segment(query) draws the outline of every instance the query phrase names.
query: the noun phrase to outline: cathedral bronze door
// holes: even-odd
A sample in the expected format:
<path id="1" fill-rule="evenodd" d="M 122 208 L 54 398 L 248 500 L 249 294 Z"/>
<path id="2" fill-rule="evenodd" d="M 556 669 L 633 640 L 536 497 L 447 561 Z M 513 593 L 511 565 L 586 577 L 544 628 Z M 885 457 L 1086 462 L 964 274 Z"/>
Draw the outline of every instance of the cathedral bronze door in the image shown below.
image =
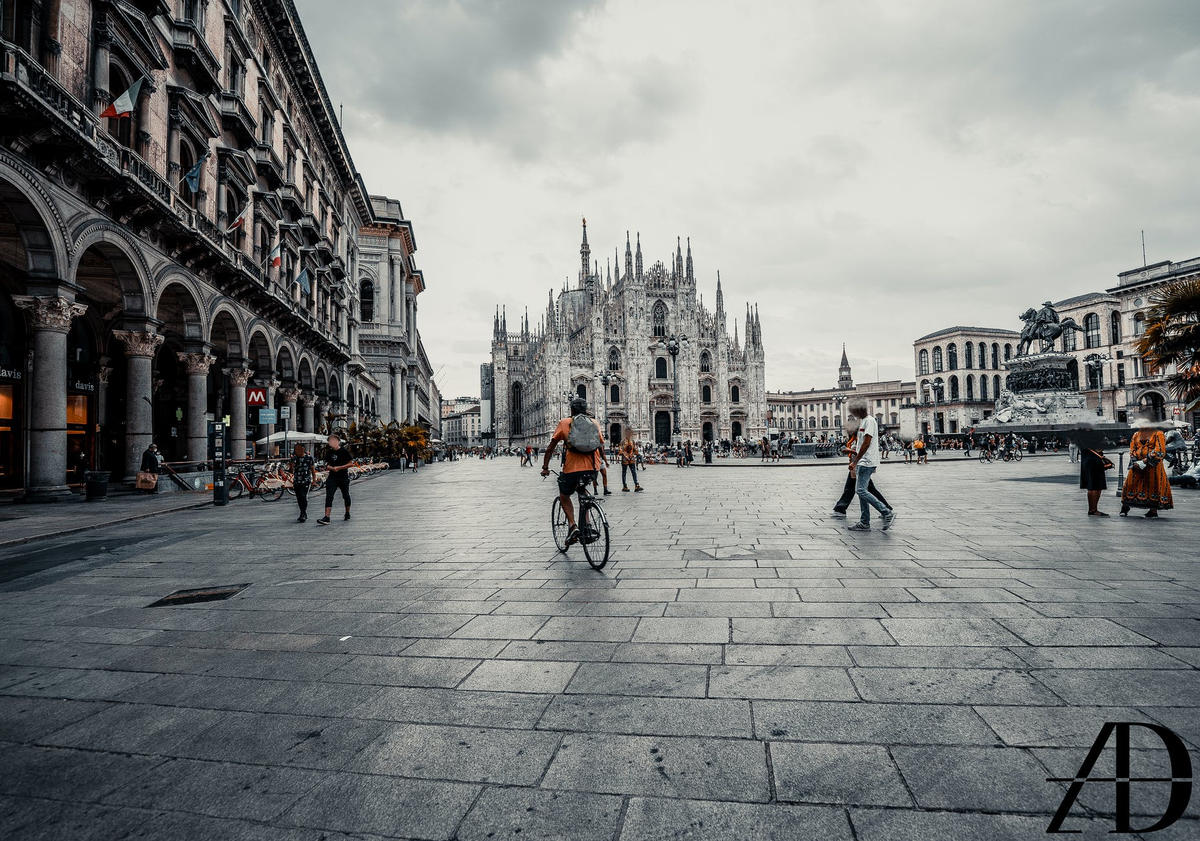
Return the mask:
<path id="1" fill-rule="evenodd" d="M 669 445 L 671 442 L 671 417 L 669 411 L 658 411 L 655 415 L 655 443 L 662 445 Z"/>
<path id="2" fill-rule="evenodd" d="M 714 439 L 713 430 L 713 426 L 711 422 L 704 422 L 702 435 L 704 442 L 712 442 Z"/>

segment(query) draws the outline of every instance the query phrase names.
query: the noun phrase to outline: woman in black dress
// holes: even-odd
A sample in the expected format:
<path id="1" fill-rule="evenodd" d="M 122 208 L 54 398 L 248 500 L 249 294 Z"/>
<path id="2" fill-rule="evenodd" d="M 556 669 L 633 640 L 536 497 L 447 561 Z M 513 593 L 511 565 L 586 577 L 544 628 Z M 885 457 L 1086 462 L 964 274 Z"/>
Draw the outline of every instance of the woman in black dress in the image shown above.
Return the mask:
<path id="1" fill-rule="evenodd" d="M 1088 516 L 1108 517 L 1108 514 L 1099 510 L 1098 505 L 1102 492 L 1107 489 L 1105 461 L 1103 450 L 1106 442 L 1103 434 L 1090 430 L 1081 430 L 1075 435 L 1080 452 L 1080 488 L 1087 491 L 1088 509 Z"/>

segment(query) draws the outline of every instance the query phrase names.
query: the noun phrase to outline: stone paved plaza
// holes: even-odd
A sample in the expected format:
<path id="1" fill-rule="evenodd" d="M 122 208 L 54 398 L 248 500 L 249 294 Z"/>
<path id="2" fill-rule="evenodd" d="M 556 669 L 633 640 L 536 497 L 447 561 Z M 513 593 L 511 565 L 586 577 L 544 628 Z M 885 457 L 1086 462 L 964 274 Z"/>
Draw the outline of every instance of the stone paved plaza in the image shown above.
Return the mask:
<path id="1" fill-rule="evenodd" d="M 548 512 L 555 486 L 511 459 L 434 465 L 418 475 L 386 475 L 354 485 L 354 521 L 297 525 L 291 504 L 250 502 L 182 512 L 0 551 L 0 837 L 14 839 L 607 839 L 968 840 L 1041 839 L 1065 789 L 1046 777 L 1073 777 L 1104 721 L 1151 721 L 1172 728 L 1200 760 L 1197 493 L 1182 492 L 1162 521 L 1089 518 L 1065 456 L 986 466 L 945 460 L 926 467 L 885 464 L 877 479 L 902 514 L 893 531 L 852 534 L 827 514 L 846 468 L 650 469 L 645 493 L 609 496 L 615 559 L 601 574 L 588 568 L 577 548 L 565 559 L 552 548 Z M 1064 826 L 1098 838 L 1113 828 L 1113 785 L 1089 783 Z M 180 588 L 250 583 L 231 600 L 176 607 L 146 606 Z M 1135 727 L 1133 775 L 1164 774 L 1162 744 Z M 1165 807 L 1165 784 L 1134 786 L 1134 826 L 1149 826 Z M 1199 838 L 1200 796 L 1181 822 L 1148 838 Z M 1113 773 L 1111 750 L 1092 773 Z"/>

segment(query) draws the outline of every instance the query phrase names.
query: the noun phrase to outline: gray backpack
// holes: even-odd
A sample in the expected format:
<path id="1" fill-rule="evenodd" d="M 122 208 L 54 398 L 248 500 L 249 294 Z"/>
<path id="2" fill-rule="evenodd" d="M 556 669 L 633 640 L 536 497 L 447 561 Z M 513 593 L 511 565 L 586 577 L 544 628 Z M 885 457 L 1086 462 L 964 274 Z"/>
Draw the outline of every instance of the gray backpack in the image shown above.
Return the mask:
<path id="1" fill-rule="evenodd" d="M 602 445 L 599 430 L 596 424 L 586 415 L 578 415 L 571 419 L 571 424 L 566 441 L 566 445 L 571 451 L 582 454 L 590 454 L 600 450 Z"/>

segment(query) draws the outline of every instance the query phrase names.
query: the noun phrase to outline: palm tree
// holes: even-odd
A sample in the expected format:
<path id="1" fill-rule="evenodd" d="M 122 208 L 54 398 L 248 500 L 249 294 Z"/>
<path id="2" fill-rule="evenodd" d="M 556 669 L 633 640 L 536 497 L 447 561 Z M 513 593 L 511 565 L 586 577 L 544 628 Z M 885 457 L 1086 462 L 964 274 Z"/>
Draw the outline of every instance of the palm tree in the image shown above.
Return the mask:
<path id="1" fill-rule="evenodd" d="M 1165 369 L 1168 364 L 1173 364 L 1176 372 L 1167 378 L 1171 393 L 1185 405 L 1184 411 L 1190 412 L 1200 407 L 1200 278 L 1189 278 L 1173 284 L 1154 298 L 1156 304 L 1147 314 L 1145 331 L 1137 343 L 1138 352 L 1153 366 Z"/>

